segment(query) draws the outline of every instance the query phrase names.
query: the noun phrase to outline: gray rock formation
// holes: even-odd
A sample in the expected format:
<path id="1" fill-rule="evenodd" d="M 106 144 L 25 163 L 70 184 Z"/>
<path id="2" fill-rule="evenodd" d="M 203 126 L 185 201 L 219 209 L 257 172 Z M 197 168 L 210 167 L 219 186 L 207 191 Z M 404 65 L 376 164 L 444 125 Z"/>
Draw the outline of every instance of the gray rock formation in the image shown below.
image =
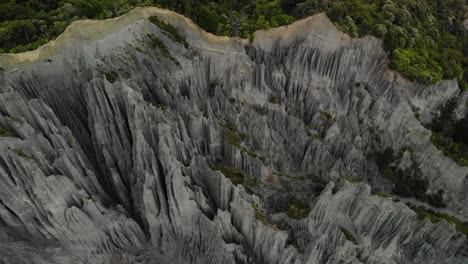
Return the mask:
<path id="1" fill-rule="evenodd" d="M 324 15 L 317 15 L 285 27 L 257 32 L 254 41 L 215 36 L 205 32 L 180 15 L 156 8 L 140 8 L 114 20 L 74 22 L 58 39 L 33 52 L 0 55 L 0 126 L 3 130 L 0 145 L 0 263 L 276 263 L 280 264 L 351 263 L 466 263 L 466 236 L 456 231 L 455 225 L 444 220 L 434 223 L 420 217 L 402 201 L 375 195 L 373 190 L 390 193 L 395 184 L 380 169 L 377 155 L 390 148 L 396 154 L 392 166 L 404 172 L 417 173 L 429 183 L 423 194 L 431 197 L 440 191 L 446 210 L 461 219 L 468 219 L 468 167 L 462 167 L 438 150 L 429 140 L 431 133 L 425 126 L 449 99 L 458 98 L 457 116 L 461 119 L 467 112 L 467 92 L 461 93 L 455 81 L 444 81 L 429 87 L 409 82 L 388 69 L 381 41 L 374 38 L 353 39 L 337 30 Z M 155 16 L 178 29 L 186 42 L 148 21 L 148 16 Z"/>

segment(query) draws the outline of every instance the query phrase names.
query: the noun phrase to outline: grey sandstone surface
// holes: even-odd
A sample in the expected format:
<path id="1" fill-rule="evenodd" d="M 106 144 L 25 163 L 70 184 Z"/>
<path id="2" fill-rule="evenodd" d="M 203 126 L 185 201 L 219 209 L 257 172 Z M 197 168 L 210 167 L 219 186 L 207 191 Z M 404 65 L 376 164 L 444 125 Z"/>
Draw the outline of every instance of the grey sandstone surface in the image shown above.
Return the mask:
<path id="1" fill-rule="evenodd" d="M 438 150 L 430 141 L 431 132 L 423 125 L 430 123 L 438 109 L 453 97 L 458 99 L 457 115 L 461 118 L 467 113 L 468 94 L 459 90 L 456 81 L 444 81 L 432 86 L 411 83 L 388 69 L 381 41 L 375 38 L 354 39 L 338 31 L 324 14 L 313 16 L 285 27 L 257 32 L 254 41 L 215 36 L 201 30 L 186 18 L 165 10 L 154 8 L 138 8 L 119 18 L 105 21 L 76 21 L 56 40 L 33 52 L 0 55 L 0 126 L 12 134 L 0 138 L 0 263 L 154 263 L 167 264 L 190 263 L 275 263 L 279 264 L 352 263 L 468 263 L 466 236 L 456 231 L 455 225 L 444 220 L 436 223 L 421 218 L 403 202 L 377 195 L 373 190 L 391 193 L 393 183 L 379 171 L 374 154 L 390 148 L 401 157 L 393 165 L 404 171 L 416 167 L 428 182 L 427 196 L 442 191 L 445 210 L 465 221 L 468 217 L 468 167 L 462 167 Z M 154 15 L 177 28 L 188 44 L 180 43 L 146 18 Z M 311 209 L 305 217 L 297 220 L 286 213 L 291 200 L 300 201 Z M 239 169 L 245 178 L 241 184 L 222 175 L 222 169 Z"/>

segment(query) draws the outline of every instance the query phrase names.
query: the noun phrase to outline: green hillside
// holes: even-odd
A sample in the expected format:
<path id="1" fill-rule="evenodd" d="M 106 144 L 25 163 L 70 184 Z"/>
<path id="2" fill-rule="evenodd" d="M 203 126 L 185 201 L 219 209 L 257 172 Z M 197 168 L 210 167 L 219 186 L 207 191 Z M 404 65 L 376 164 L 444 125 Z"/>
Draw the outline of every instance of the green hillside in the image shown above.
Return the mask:
<path id="1" fill-rule="evenodd" d="M 9 52 L 20 52 L 34 49 L 59 35 L 74 20 L 85 18 L 102 19 L 119 16 L 136 6 L 157 6 L 170 9 L 189 17 L 206 30 L 219 35 L 238 36 L 249 39 L 255 30 L 281 26 L 315 13 L 326 12 L 330 18 L 339 28 L 353 36 L 374 35 L 384 39 L 385 47 L 392 59 L 391 66 L 411 79 L 427 84 L 434 83 L 442 79 L 458 79 L 461 87 L 468 87 L 468 48 L 466 31 L 463 26 L 463 21 L 466 10 L 466 0 L 423 0 L 419 1 L 401 0 L 276 0 L 240 0 L 236 1 L 220 0 L 216 1 L 200 0 L 119 0 L 115 1 L 105 0 L 65 0 L 61 1 L 43 0 L 0 0 L 0 53 Z"/>

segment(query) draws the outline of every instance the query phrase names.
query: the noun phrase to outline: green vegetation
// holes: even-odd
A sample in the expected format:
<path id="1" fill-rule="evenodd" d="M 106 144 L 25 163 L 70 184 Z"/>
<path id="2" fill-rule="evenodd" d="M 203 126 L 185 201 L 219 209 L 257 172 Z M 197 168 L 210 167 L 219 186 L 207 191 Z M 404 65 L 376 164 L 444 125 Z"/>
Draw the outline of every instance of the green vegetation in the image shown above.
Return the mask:
<path id="1" fill-rule="evenodd" d="M 244 173 L 239 169 L 234 167 L 222 166 L 219 166 L 210 168 L 214 171 L 218 171 L 224 174 L 227 178 L 231 180 L 232 183 L 237 185 L 240 184 L 245 186 L 246 187 L 259 187 L 260 185 L 255 180 L 251 179 L 247 179 Z"/>
<path id="2" fill-rule="evenodd" d="M 27 159 L 31 159 L 32 158 L 28 156 L 22 149 L 16 148 L 17 149 L 12 149 L 17 155 L 23 157 Z"/>
<path id="3" fill-rule="evenodd" d="M 110 83 L 114 83 L 115 82 L 117 78 L 117 74 L 113 72 L 106 72 L 104 73 L 106 78 Z"/>
<path id="4" fill-rule="evenodd" d="M 342 227 L 340 229 L 343 234 L 347 240 L 348 240 L 354 243 L 355 244 L 357 244 L 357 242 L 353 235 L 346 229 Z"/>
<path id="5" fill-rule="evenodd" d="M 219 166 L 217 167 L 212 167 L 211 169 L 215 171 L 218 171 L 222 173 L 228 178 L 235 184 L 241 184 L 244 180 L 245 176 L 243 172 L 239 169 L 234 167 Z"/>
<path id="6" fill-rule="evenodd" d="M 444 155 L 451 157 L 457 163 L 462 166 L 468 166 L 468 145 L 456 143 L 451 138 L 443 136 L 437 133 L 432 133 L 431 138 L 430 138 L 432 143 L 444 153 Z"/>
<path id="7" fill-rule="evenodd" d="M 428 218 L 432 223 L 436 223 L 442 221 L 444 218 L 447 222 L 454 223 L 456 226 L 456 230 L 465 234 L 466 235 L 468 235 L 468 224 L 466 223 L 462 223 L 459 219 L 454 216 L 450 215 L 446 213 L 438 213 L 420 206 L 421 207 L 412 208 L 418 215 L 418 219 Z"/>
<path id="8" fill-rule="evenodd" d="M 63 136 L 63 137 L 66 141 L 69 147 L 72 148 L 74 144 L 75 141 L 73 136 L 71 135 L 73 134 L 68 134 L 68 133 Z"/>
<path id="9" fill-rule="evenodd" d="M 248 137 L 245 133 L 239 133 L 235 124 L 227 121 L 221 126 L 225 128 L 225 138 L 228 144 L 232 145 L 238 148 L 243 152 L 247 153 L 248 155 L 252 157 L 261 160 L 264 164 L 266 161 L 265 157 L 260 156 L 255 153 L 255 151 L 243 146 L 241 146 L 242 142 Z"/>
<path id="10" fill-rule="evenodd" d="M 246 134 L 237 132 L 237 128 L 235 124 L 226 121 L 226 123 L 222 126 L 225 128 L 226 128 L 225 134 L 225 138 L 228 143 L 239 148 L 243 148 L 241 146 L 242 141 L 246 138 L 247 135 Z"/>
<path id="11" fill-rule="evenodd" d="M 430 138 L 432 143 L 444 153 L 445 155 L 450 157 L 461 166 L 468 166 L 468 116 L 467 116 L 460 120 L 455 120 L 454 114 L 457 104 L 456 100 L 451 100 L 439 109 L 440 114 L 434 118 L 433 122 L 428 126 L 433 132 Z"/>
<path id="12" fill-rule="evenodd" d="M 253 31 L 289 24 L 298 19 L 320 12 L 326 12 L 330 19 L 342 30 L 353 36 L 373 35 L 383 39 L 385 48 L 389 53 L 392 60 L 391 65 L 412 80 L 430 84 L 442 79 L 458 79 L 461 87 L 468 87 L 468 60 L 467 35 L 463 26 L 465 0 L 423 0 L 419 1 L 401 0 L 261 0 L 254 1 L 246 0 L 233 1 L 193 0 L 78 0 L 45 1 L 27 0 L 18 1 L 6 0 L 0 3 L 0 52 L 20 52 L 34 49 L 58 36 L 72 21 L 83 18 L 102 19 L 118 16 L 137 6 L 158 6 L 170 9 L 189 17 L 206 30 L 219 35 L 236 36 L 253 40 Z M 168 37 L 187 46 L 186 41 L 174 27 L 154 17 L 149 20 L 159 26 Z"/>
<path id="13" fill-rule="evenodd" d="M 181 36 L 178 30 L 173 26 L 159 19 L 155 16 L 152 16 L 148 18 L 150 22 L 151 22 L 161 28 L 167 37 L 168 36 L 172 40 L 176 42 L 178 42 L 182 44 L 188 49 L 189 45 L 186 40 L 185 37 Z"/>
<path id="14" fill-rule="evenodd" d="M 231 131 L 236 131 L 237 129 L 236 125 L 234 123 L 228 122 L 226 120 L 225 128 L 229 129 Z"/>
<path id="15" fill-rule="evenodd" d="M 404 152 L 400 152 L 398 157 L 396 157 L 392 148 L 386 148 L 383 152 L 375 153 L 376 162 L 383 177 L 389 180 L 393 183 L 393 187 L 392 192 L 405 197 L 414 197 L 422 201 L 424 201 L 436 207 L 445 207 L 443 199 L 443 191 L 441 190 L 434 194 L 426 194 L 429 184 L 428 180 L 424 178 L 420 169 L 412 153 L 411 154 L 412 165 L 404 170 L 397 168 L 395 164 L 397 160 L 402 158 Z"/>
<path id="16" fill-rule="evenodd" d="M 329 122 L 333 122 L 335 118 L 332 114 L 324 110 L 320 110 L 320 112 Z"/>
<path id="17" fill-rule="evenodd" d="M 10 137 L 12 136 L 11 132 L 5 129 L 0 127 L 0 137 Z"/>
<path id="18" fill-rule="evenodd" d="M 287 213 L 288 216 L 295 219 L 301 219 L 305 218 L 309 215 L 310 211 L 309 207 L 305 204 L 297 199 L 294 198 L 290 201 L 289 206 Z"/>
<path id="19" fill-rule="evenodd" d="M 344 178 L 345 180 L 353 184 L 357 184 L 363 182 L 360 180 L 352 178 L 346 178 L 348 177 Z"/>
<path id="20" fill-rule="evenodd" d="M 264 163 L 266 162 L 266 158 L 262 156 L 257 155 L 255 152 L 244 147 L 243 146 L 242 151 L 244 151 L 246 153 L 250 156 L 256 158 L 260 160 Z"/>
<path id="21" fill-rule="evenodd" d="M 441 79 L 458 79 L 463 87 L 468 81 L 468 76 L 463 76 L 468 70 L 466 58 L 468 54 L 466 47 L 466 35 L 463 28 L 464 2 L 460 0 L 438 1 L 424 0 L 420 1 L 398 0 L 345 0 L 329 3 L 325 8 L 330 18 L 343 30 L 353 36 L 373 35 L 383 39 L 385 48 L 390 54 L 392 61 L 391 66 L 405 75 L 410 79 L 428 84 L 434 83 Z"/>
<path id="22" fill-rule="evenodd" d="M 434 83 L 442 80 L 443 74 L 443 70 L 441 66 L 433 60 L 432 61 L 431 56 L 428 51 L 424 50 L 420 51 L 413 49 L 401 49 L 399 48 L 394 51 L 393 55 L 393 66 L 406 76 L 413 80 L 416 80 L 423 83 L 428 84 Z"/>
<path id="23" fill-rule="evenodd" d="M 256 219 L 257 219 L 265 225 L 269 226 L 270 224 L 264 213 L 260 211 L 256 204 L 253 202 L 252 201 L 251 205 L 254 209 L 255 211 L 255 215 Z"/>
<path id="24" fill-rule="evenodd" d="M 239 147 L 241 147 L 240 145 L 243 139 L 244 139 L 243 134 L 235 133 L 237 132 L 227 131 L 226 134 L 226 139 L 229 144 Z"/>
<path id="25" fill-rule="evenodd" d="M 280 98 L 276 96 L 272 95 L 271 94 L 268 98 L 268 101 L 273 104 L 279 104 L 280 102 Z"/>
<path id="26" fill-rule="evenodd" d="M 0 2 L 0 52 L 20 52 L 35 49 L 58 36 L 72 21 L 85 18 L 102 19 L 114 17 L 121 15 L 128 11 L 135 6 L 142 5 L 142 2 L 133 0 L 89 0 L 91 1 L 79 0 L 47 1 L 26 0 L 22 1 L 5 0 Z"/>
<path id="27" fill-rule="evenodd" d="M 172 61 L 176 64 L 179 65 L 179 63 L 176 58 L 172 56 L 172 55 L 169 51 L 166 46 L 160 39 L 153 35 L 149 34 L 146 36 L 149 38 L 151 47 L 154 49 L 157 48 L 164 57 Z"/>

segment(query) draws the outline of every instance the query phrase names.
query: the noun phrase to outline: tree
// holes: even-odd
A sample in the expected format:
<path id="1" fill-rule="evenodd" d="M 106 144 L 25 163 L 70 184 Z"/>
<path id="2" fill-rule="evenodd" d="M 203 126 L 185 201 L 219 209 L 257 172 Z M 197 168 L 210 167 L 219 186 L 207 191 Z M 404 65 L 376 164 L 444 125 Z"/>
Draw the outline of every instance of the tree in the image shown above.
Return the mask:
<path id="1" fill-rule="evenodd" d="M 384 38 L 387 32 L 387 30 L 386 25 L 382 24 L 379 24 L 375 25 L 374 33 L 377 37 L 382 38 Z"/>
<path id="2" fill-rule="evenodd" d="M 207 6 L 201 5 L 196 8 L 194 13 L 195 17 L 195 19 L 201 27 L 205 29 L 210 32 L 216 32 L 218 25 L 220 21 L 220 18 L 216 11 L 211 9 Z"/>
<path id="3" fill-rule="evenodd" d="M 344 20 L 345 28 L 344 28 L 348 34 L 349 34 L 353 37 L 357 37 L 358 35 L 358 28 L 354 21 L 350 16 L 346 16 Z"/>
<path id="4" fill-rule="evenodd" d="M 269 22 L 267 21 L 263 15 L 260 15 L 257 20 L 255 25 L 256 29 L 266 29 L 270 28 Z"/>

